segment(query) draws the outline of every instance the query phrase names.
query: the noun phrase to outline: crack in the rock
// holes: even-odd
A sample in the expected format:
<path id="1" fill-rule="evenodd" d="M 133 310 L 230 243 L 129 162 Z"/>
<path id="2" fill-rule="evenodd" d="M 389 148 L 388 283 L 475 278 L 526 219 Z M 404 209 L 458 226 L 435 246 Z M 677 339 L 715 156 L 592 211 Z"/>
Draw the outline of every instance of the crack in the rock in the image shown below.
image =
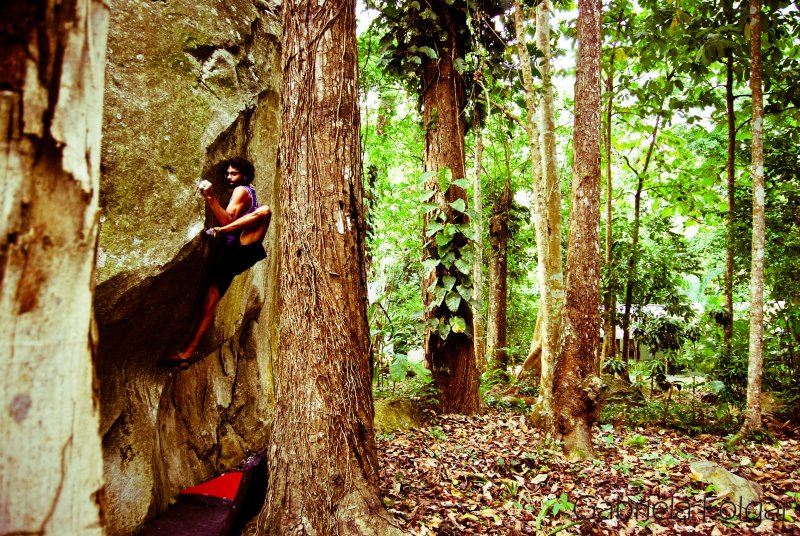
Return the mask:
<path id="1" fill-rule="evenodd" d="M 61 494 L 63 490 L 64 482 L 66 475 L 66 454 L 67 448 L 71 446 L 73 441 L 73 434 L 72 433 L 61 448 L 60 471 L 60 477 L 56 489 L 55 495 L 49 509 L 44 518 L 38 530 L 30 531 L 16 531 L 4 533 L 0 536 L 43 536 L 46 532 L 46 527 L 50 520 L 53 516 L 58 505 Z"/>

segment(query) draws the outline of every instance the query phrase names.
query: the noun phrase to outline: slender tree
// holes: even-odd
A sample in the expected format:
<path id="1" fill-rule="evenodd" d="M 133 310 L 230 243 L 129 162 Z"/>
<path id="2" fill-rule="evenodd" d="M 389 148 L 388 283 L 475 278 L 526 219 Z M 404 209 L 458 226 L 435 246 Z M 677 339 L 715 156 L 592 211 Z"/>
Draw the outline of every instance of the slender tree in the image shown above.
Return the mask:
<path id="1" fill-rule="evenodd" d="M 513 196 L 511 185 L 510 155 L 507 139 L 504 148 L 505 152 L 506 180 L 502 191 L 495 201 L 489 231 L 490 248 L 489 269 L 489 303 L 487 319 L 487 352 L 489 357 L 491 371 L 497 371 L 505 379 L 508 367 L 507 334 L 508 263 L 509 221 L 509 213 Z"/>
<path id="2" fill-rule="evenodd" d="M 547 1 L 537 7 L 537 42 L 542 54 L 538 67 L 542 77 L 541 131 L 537 122 L 536 94 L 532 72 L 532 65 L 525 38 L 524 14 L 521 0 L 514 0 L 514 20 L 518 54 L 522 70 L 527 116 L 526 128 L 528 133 L 533 173 L 533 185 L 535 201 L 534 222 L 536 233 L 538 261 L 538 274 L 541 299 L 537 326 L 541 320 L 540 341 L 534 341 L 523 369 L 533 368 L 531 361 L 540 353 L 540 395 L 538 401 L 537 414 L 545 417 L 545 423 L 552 417 L 553 363 L 558 351 L 561 327 L 561 315 L 563 300 L 563 279 L 561 261 L 561 202 L 560 185 L 556 168 L 555 131 L 552 84 L 551 80 L 550 27 L 549 23 L 551 7 Z"/>
<path id="3" fill-rule="evenodd" d="M 570 459 L 591 458 L 594 454 L 591 438 L 591 426 L 598 414 L 601 383 L 598 376 L 597 359 L 600 323 L 599 269 L 600 167 L 601 52 L 601 0 L 579 0 L 577 33 L 578 41 L 577 66 L 575 89 L 575 117 L 573 134 L 574 146 L 570 224 L 568 244 L 562 343 L 554 371 L 554 427 L 557 437 L 563 440 L 565 452 Z"/>
<path id="4" fill-rule="evenodd" d="M 3 408 L 0 412 L 0 533 L 6 535 L 103 534 L 103 468 L 96 393 L 93 378 L 93 358 L 96 342 L 92 321 L 92 301 L 97 230 L 101 132 L 108 8 L 103 1 L 75 0 L 64 2 L 34 0 L 0 3 L 0 94 L 0 182 L 4 187 L 0 229 L 0 396 Z"/>
<path id="5" fill-rule="evenodd" d="M 625 162 L 637 178 L 637 185 L 634 195 L 634 215 L 630 255 L 628 261 L 628 269 L 625 287 L 625 298 L 622 324 L 623 334 L 622 357 L 626 365 L 629 361 L 631 341 L 630 327 L 631 313 L 633 298 L 633 290 L 639 255 L 639 236 L 641 220 L 641 200 L 645 179 L 647 175 L 657 141 L 661 117 L 660 112 L 656 118 L 642 169 L 640 170 L 633 166 L 626 157 Z M 622 375 L 627 379 L 627 365 Z"/>
<path id="6" fill-rule="evenodd" d="M 760 0 L 750 0 L 751 77 L 750 82 L 752 97 L 752 159 L 753 205 L 750 324 L 748 380 L 745 420 L 741 430 L 734 440 L 743 438 L 750 433 L 762 429 L 761 387 L 763 368 L 764 292 L 765 206 L 765 188 L 763 142 L 763 128 L 764 116 L 762 80 L 761 21 L 762 16 Z"/>
<path id="7" fill-rule="evenodd" d="M 517 50 L 520 61 L 527 114 L 525 126 L 528 137 L 530 157 L 532 166 L 532 182 L 534 197 L 533 223 L 534 225 L 538 260 L 537 271 L 540 289 L 540 304 L 537 321 L 542 327 L 538 332 L 539 337 L 533 339 L 529 353 L 523 366 L 525 370 L 534 368 L 531 362 L 539 357 L 541 363 L 550 362 L 551 358 L 544 350 L 550 347 L 545 344 L 545 331 L 544 327 L 547 323 L 548 301 L 545 295 L 547 291 L 546 277 L 546 267 L 547 247 L 545 227 L 547 206 L 543 181 L 542 160 L 539 125 L 536 120 L 537 110 L 535 85 L 533 77 L 532 64 L 525 37 L 526 33 L 524 8 L 521 0 L 515 0 L 513 10 L 514 25 Z M 541 374 L 541 366 L 537 366 L 539 370 Z"/>
<path id="8" fill-rule="evenodd" d="M 550 21 L 552 10 L 552 5 L 549 0 L 545 0 L 537 6 L 536 32 L 538 47 L 541 53 L 538 64 L 542 79 L 542 95 L 540 111 L 542 141 L 541 145 L 543 180 L 543 193 L 546 210 L 543 223 L 546 255 L 544 259 L 545 273 L 545 291 L 543 295 L 545 302 L 546 313 L 544 317 L 545 323 L 542 331 L 544 344 L 540 386 L 540 407 L 544 415 L 552 416 L 553 364 L 559 349 L 564 293 L 564 284 L 562 266 L 561 219 L 561 186 L 557 171 L 555 131 L 555 120 L 552 75 L 552 55 L 550 49 Z"/>
<path id="9" fill-rule="evenodd" d="M 604 292 L 604 309 L 603 328 L 604 334 L 602 352 L 602 360 L 615 356 L 617 352 L 616 333 L 616 310 L 615 287 L 612 276 L 614 259 L 613 254 L 613 192 L 612 169 L 612 127 L 614 92 L 614 80 L 616 53 L 622 24 L 622 17 L 620 13 L 615 39 L 609 53 L 608 70 L 605 89 L 607 98 L 604 126 L 604 141 L 606 176 L 606 223 L 605 246 L 605 268 L 607 272 L 606 285 Z"/>
<path id="10" fill-rule="evenodd" d="M 277 347 L 281 350 L 276 360 L 276 405 L 270 445 L 268 498 L 256 523 L 260 534 L 390 534 L 394 532 L 378 496 L 376 445 L 374 437 L 366 308 L 365 231 L 359 126 L 354 0 L 300 1 L 288 0 L 283 3 L 283 50 L 282 135 L 279 152 L 282 181 L 280 200 L 282 231 L 281 243 L 280 312 Z"/>
<path id="11" fill-rule="evenodd" d="M 473 299 L 476 306 L 473 318 L 473 340 L 476 364 L 478 371 L 482 372 L 486 365 L 486 341 L 484 316 L 482 311 L 484 298 L 483 259 L 483 199 L 482 176 L 483 146 L 483 128 L 481 114 L 477 110 L 474 122 L 475 136 L 475 143 L 473 181 L 473 206 L 474 216 L 473 220 L 475 241 L 475 252 L 473 264 Z"/>
<path id="12" fill-rule="evenodd" d="M 723 356 L 726 361 L 730 359 L 734 317 L 733 304 L 734 245 L 734 234 L 736 143 L 736 131 L 733 87 L 734 83 L 734 49 L 730 47 L 725 50 L 726 90 L 726 112 L 728 139 L 727 148 L 726 174 L 727 194 L 726 243 L 726 263 L 724 279 L 724 303 L 725 315 L 723 325 Z M 726 21 L 729 25 L 733 25 L 733 0 L 725 0 L 725 13 Z"/>

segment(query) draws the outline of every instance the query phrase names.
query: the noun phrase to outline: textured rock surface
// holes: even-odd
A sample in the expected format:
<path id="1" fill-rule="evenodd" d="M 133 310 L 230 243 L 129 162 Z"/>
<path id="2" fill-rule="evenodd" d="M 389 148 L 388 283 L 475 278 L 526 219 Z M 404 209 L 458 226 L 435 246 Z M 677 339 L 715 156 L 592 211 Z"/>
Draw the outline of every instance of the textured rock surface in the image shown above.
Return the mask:
<path id="1" fill-rule="evenodd" d="M 758 502 L 762 500 L 763 492 L 759 484 L 741 477 L 727 470 L 718 464 L 705 460 L 701 460 L 691 463 L 690 468 L 692 478 L 716 486 L 716 497 L 732 500 L 737 505 L 741 504 L 746 507 L 753 502 Z"/>
<path id="2" fill-rule="evenodd" d="M 281 210 L 275 202 L 279 104 L 279 23 L 273 3 L 262 0 L 110 0 L 112 19 L 109 37 L 100 204 L 101 216 L 95 308 L 100 344 L 96 366 L 100 396 L 109 534 L 130 534 L 165 507 L 179 489 L 191 486 L 243 461 L 247 453 L 263 449 L 271 420 L 272 394 L 271 366 L 276 260 L 274 243 Z M 201 348 L 208 357 L 184 372 L 153 368 L 157 359 L 181 348 L 191 336 L 207 281 L 207 268 L 216 251 L 215 244 L 198 233 L 212 221 L 196 188 L 200 177 L 213 181 L 223 202 L 229 193 L 221 184 L 217 162 L 233 154 L 249 157 L 257 167 L 255 185 L 260 202 L 274 208 L 273 224 L 265 240 L 269 258 L 236 279 L 218 308 L 215 323 Z"/>
<path id="3" fill-rule="evenodd" d="M 422 427 L 425 421 L 422 406 L 415 400 L 404 398 L 396 399 L 376 399 L 374 403 L 375 411 L 375 417 L 374 421 L 376 433 L 386 433 L 405 430 Z"/>

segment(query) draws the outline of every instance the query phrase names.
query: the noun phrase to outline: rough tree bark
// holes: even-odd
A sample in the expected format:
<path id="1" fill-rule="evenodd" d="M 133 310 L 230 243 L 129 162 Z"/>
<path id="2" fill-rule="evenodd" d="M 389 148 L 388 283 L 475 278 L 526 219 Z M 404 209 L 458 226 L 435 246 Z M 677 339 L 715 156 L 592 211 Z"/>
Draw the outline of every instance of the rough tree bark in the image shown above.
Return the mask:
<path id="1" fill-rule="evenodd" d="M 92 300 L 97 229 L 101 129 L 108 9 L 104 2 L 89 0 L 33 0 L 25 2 L 4 2 L 0 7 L 0 134 L 0 182 L 3 194 L 0 240 L 0 384 L 3 409 L 0 413 L 0 534 L 103 534 L 103 467 L 96 396 L 93 385 L 93 360 L 96 338 L 92 317 Z"/>
<path id="2" fill-rule="evenodd" d="M 763 366 L 764 278 L 765 215 L 765 189 L 763 143 L 763 127 L 764 115 L 762 85 L 761 20 L 761 0 L 750 0 L 751 75 L 750 84 L 752 95 L 752 155 L 753 207 L 750 318 L 749 357 L 747 398 L 745 419 L 740 432 L 735 439 L 745 438 L 749 433 L 762 429 L 761 412 L 761 389 Z"/>
<path id="3" fill-rule="evenodd" d="M 508 358 L 507 343 L 507 303 L 509 220 L 509 213 L 513 195 L 510 182 L 510 157 L 507 143 L 505 148 L 507 177 L 503 191 L 497 199 L 493 209 L 489 232 L 490 243 L 489 272 L 489 293 L 487 323 L 487 349 L 490 370 L 495 371 L 502 375 L 502 379 L 507 379 Z"/>
<path id="4" fill-rule="evenodd" d="M 458 28 L 466 22 L 453 20 L 455 10 L 451 11 L 445 0 L 434 0 L 430 5 L 439 18 L 440 24 L 447 28 L 447 39 L 442 41 L 438 59 L 424 58 L 421 97 L 423 108 L 423 121 L 426 132 L 424 158 L 425 172 L 449 168 L 453 179 L 465 178 L 464 126 L 462 113 L 465 99 L 463 77 L 454 69 L 454 59 L 462 56 L 457 39 Z M 473 344 L 468 334 L 451 332 L 444 341 L 435 330 L 428 329 L 425 338 L 425 359 L 440 397 L 441 412 L 471 414 L 479 411 L 478 377 Z M 467 203 L 467 192 L 462 188 L 452 185 L 444 195 L 437 194 L 449 223 L 467 223 L 466 215 L 451 210 L 448 204 L 460 199 Z M 423 302 L 427 310 L 434 298 L 427 290 L 434 277 L 443 276 L 443 268 L 440 264 L 423 281 Z M 469 327 L 474 322 L 470 305 L 462 299 L 457 314 Z M 427 189 L 438 190 L 438 180 L 436 175 L 425 184 Z M 444 318 L 448 308 L 442 304 L 435 309 L 436 318 Z M 429 222 L 426 216 L 422 235 L 427 232 Z M 423 254 L 426 259 L 429 254 L 427 250 Z M 464 244 L 454 244 L 458 248 Z"/>
<path id="5" fill-rule="evenodd" d="M 282 207 L 279 343 L 280 353 L 276 359 L 276 409 L 269 450 L 269 489 L 266 503 L 256 522 L 260 534 L 383 534 L 395 532 L 381 504 L 377 488 L 377 464 L 370 377 L 369 338 L 366 311 L 365 230 L 361 168 L 355 29 L 355 0 L 304 1 L 288 0 L 283 3 L 283 48 L 282 137 L 279 151 Z"/>
<path id="6" fill-rule="evenodd" d="M 567 254 L 566 289 L 561 347 L 554 370 L 554 431 L 564 443 L 565 452 L 570 459 L 589 458 L 594 456 L 591 438 L 591 427 L 599 411 L 599 397 L 602 386 L 599 379 L 596 358 L 599 344 L 600 312 L 599 280 L 600 272 L 599 233 L 600 205 L 600 157 L 601 21 L 601 0 L 579 0 L 577 69 L 575 87 L 574 149 L 570 225 Z"/>

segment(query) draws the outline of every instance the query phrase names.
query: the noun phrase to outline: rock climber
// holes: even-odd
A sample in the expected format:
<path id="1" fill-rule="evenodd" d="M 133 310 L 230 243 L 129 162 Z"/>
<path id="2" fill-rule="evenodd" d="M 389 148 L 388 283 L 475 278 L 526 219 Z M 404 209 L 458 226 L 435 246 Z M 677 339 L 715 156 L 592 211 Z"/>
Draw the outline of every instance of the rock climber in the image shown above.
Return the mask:
<path id="1" fill-rule="evenodd" d="M 223 162 L 221 167 L 225 170 L 225 179 L 229 187 L 233 189 L 230 200 L 226 208 L 222 207 L 213 191 L 212 184 L 206 180 L 202 181 L 199 187 L 212 213 L 221 226 L 206 230 L 206 234 L 213 237 L 220 235 L 225 239 L 222 253 L 211 273 L 211 282 L 205 295 L 201 319 L 193 337 L 188 346 L 182 351 L 172 356 L 160 359 L 158 365 L 164 367 L 176 367 L 184 369 L 203 358 L 197 352 L 197 348 L 203 336 L 211 326 L 217 305 L 229 287 L 234 277 L 242 273 L 267 256 L 262 242 L 269 226 L 271 218 L 271 210 L 267 207 L 258 205 L 255 190 L 251 184 L 254 179 L 255 172 L 253 164 L 245 158 L 235 157 Z"/>

